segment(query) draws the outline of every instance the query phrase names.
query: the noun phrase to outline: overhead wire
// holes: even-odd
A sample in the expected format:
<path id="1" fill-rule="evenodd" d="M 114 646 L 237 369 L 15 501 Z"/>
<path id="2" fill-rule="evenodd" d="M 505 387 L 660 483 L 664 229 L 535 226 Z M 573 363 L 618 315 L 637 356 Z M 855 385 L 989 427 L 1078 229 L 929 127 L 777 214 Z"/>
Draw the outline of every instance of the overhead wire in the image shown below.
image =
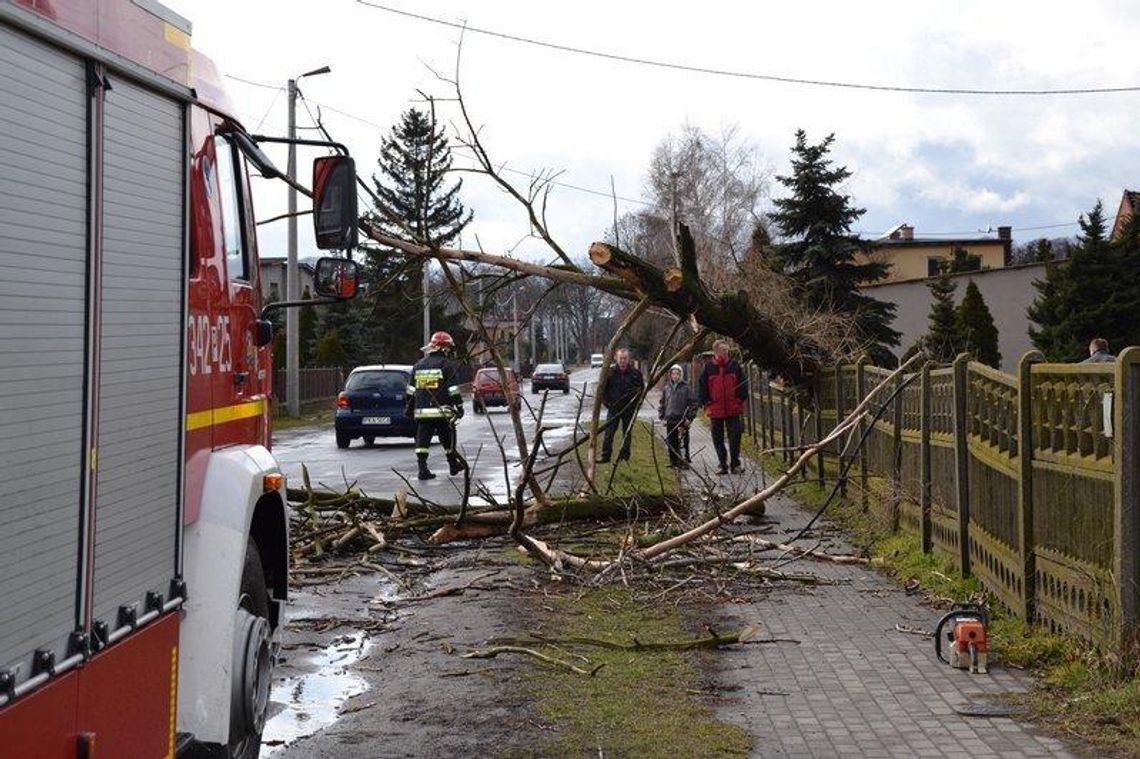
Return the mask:
<path id="1" fill-rule="evenodd" d="M 298 90 L 298 97 L 313 123 L 314 127 L 297 127 L 301 129 L 312 129 L 320 127 L 320 123 L 309 108 L 310 102 L 319 108 L 373 127 L 385 132 L 388 127 L 345 110 L 337 108 L 316 100 L 311 100 Z M 582 186 L 559 180 L 551 180 L 549 184 L 561 188 L 618 201 L 629 204 L 652 208 L 657 207 L 656 203 L 615 194 L 611 192 Z M 923 231 L 920 237 L 964 237 L 982 234 L 995 234 L 991 231 L 971 230 L 969 231 Z M 1047 229 L 1077 226 L 1079 222 L 1069 221 L 1034 225 L 1010 227 L 1012 232 L 1037 231 Z M 227 77 L 249 85 L 281 91 L 284 87 L 278 87 L 226 73 Z M 541 177 L 540 172 L 530 171 L 503 166 L 498 170 L 533 179 Z M 468 149 L 461 147 L 452 149 L 460 158 L 471 161 L 473 165 L 465 168 L 473 170 L 478 166 L 478 160 L 472 155 L 467 155 Z M 881 232 L 860 231 L 856 233 L 871 240 L 882 236 Z"/>
<path id="2" fill-rule="evenodd" d="M 368 0 L 357 0 L 358 4 L 391 14 L 495 38 L 572 54 L 637 65 L 692 73 L 806 86 L 882 92 L 949 95 L 1008 96 L 1047 96 L 1104 94 L 1140 92 L 1140 85 L 1031 89 L 996 89 L 958 86 L 954 87 L 910 86 L 807 78 L 733 70 L 686 64 L 658 59 L 644 58 L 574 46 L 472 26 L 464 22 L 451 21 L 384 5 Z"/>

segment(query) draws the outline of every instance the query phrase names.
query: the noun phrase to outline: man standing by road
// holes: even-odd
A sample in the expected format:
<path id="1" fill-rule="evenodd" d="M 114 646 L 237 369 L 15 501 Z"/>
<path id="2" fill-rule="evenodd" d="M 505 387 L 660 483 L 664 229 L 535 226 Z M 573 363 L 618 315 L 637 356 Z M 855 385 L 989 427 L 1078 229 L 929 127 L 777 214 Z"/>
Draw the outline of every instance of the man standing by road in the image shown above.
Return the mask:
<path id="1" fill-rule="evenodd" d="M 739 363 L 728 356 L 729 347 L 727 341 L 719 339 L 713 343 L 714 358 L 704 366 L 698 382 L 699 400 L 710 420 L 713 443 L 719 462 L 718 474 L 728 474 L 730 464 L 733 474 L 743 472 L 739 456 L 743 427 L 741 416 L 747 396 L 747 384 Z M 725 448 L 725 434 L 727 430 L 728 453 Z"/>
<path id="2" fill-rule="evenodd" d="M 637 413 L 644 387 L 644 380 L 640 371 L 632 365 L 628 350 L 623 348 L 618 350 L 616 356 L 616 365 L 611 368 L 604 386 L 601 390 L 604 404 L 607 411 L 601 458 L 598 463 L 608 463 L 612 457 L 613 439 L 620 421 L 623 437 L 619 460 L 629 460 L 632 437 L 632 425 Z"/>
<path id="3" fill-rule="evenodd" d="M 461 473 L 466 464 L 456 451 L 457 444 L 454 423 L 465 414 L 460 392 L 457 366 L 445 356 L 454 346 L 453 338 L 446 332 L 440 331 L 433 334 L 428 345 L 424 347 L 425 356 L 414 365 L 411 383 L 406 390 L 405 414 L 416 421 L 415 450 L 418 463 L 418 480 L 429 480 L 436 476 L 426 466 L 432 438 L 437 436 L 444 447 L 451 475 Z"/>

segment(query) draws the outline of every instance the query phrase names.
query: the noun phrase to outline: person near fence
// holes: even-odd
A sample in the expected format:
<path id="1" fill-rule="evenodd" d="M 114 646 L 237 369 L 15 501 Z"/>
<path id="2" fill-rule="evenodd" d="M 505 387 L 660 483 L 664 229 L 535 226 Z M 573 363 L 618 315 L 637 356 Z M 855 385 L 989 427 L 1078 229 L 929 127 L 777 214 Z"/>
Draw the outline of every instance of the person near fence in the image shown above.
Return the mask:
<path id="1" fill-rule="evenodd" d="M 688 468 L 684 453 L 684 437 L 692 420 L 696 414 L 697 408 L 696 399 L 690 387 L 683 377 L 683 368 L 679 365 L 674 365 L 671 369 L 659 403 L 659 418 L 665 422 L 666 430 L 666 438 L 669 460 L 668 466 L 672 468 Z"/>
<path id="2" fill-rule="evenodd" d="M 465 462 L 457 452 L 455 422 L 464 415 L 463 399 L 460 393 L 459 367 L 448 358 L 447 354 L 454 346 L 453 338 L 446 332 L 440 331 L 433 334 L 428 345 L 423 348 L 425 356 L 413 366 L 411 383 L 406 389 L 405 414 L 416 421 L 415 449 L 418 465 L 418 480 L 429 480 L 436 476 L 427 466 L 431 441 L 436 436 L 444 447 L 451 475 L 459 474 L 465 467 Z"/>
<path id="3" fill-rule="evenodd" d="M 1090 343 L 1088 349 L 1090 356 L 1080 363 L 1109 363 L 1114 362 L 1116 357 L 1109 352 L 1109 348 L 1107 340 L 1098 337 L 1093 339 Z"/>
<path id="4" fill-rule="evenodd" d="M 645 384 L 643 376 L 631 361 L 628 349 L 622 348 L 617 351 L 615 365 L 611 367 L 604 387 L 602 390 L 603 402 L 607 410 L 601 457 L 597 463 L 608 463 L 612 457 L 613 439 L 620 423 L 623 438 L 618 458 L 624 461 L 630 458 L 633 422 L 636 417 Z"/>
<path id="5" fill-rule="evenodd" d="M 740 449 L 743 427 L 741 416 L 747 399 L 747 381 L 740 365 L 737 361 L 729 357 L 729 346 L 727 341 L 718 338 L 713 345 L 714 358 L 705 364 L 698 382 L 699 401 L 710 420 L 713 443 L 719 462 L 718 474 L 736 473 L 743 472 L 740 459 Z M 728 451 L 724 441 L 727 432 Z"/>

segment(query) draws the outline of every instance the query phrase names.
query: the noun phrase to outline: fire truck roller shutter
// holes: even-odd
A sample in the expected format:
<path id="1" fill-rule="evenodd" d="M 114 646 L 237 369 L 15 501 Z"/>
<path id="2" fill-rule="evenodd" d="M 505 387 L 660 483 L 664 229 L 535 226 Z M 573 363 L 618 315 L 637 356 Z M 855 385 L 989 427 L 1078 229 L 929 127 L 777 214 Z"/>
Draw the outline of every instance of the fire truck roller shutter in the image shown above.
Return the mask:
<path id="1" fill-rule="evenodd" d="M 79 565 L 79 525 L 82 502 L 83 460 L 87 227 L 87 94 L 85 68 L 81 61 L 0 24 L 0 353 L 0 547 L 0 673 L 18 668 L 17 683 L 27 682 L 36 648 L 52 651 L 58 663 L 67 657 L 67 637 L 77 626 L 77 592 Z"/>
<path id="2" fill-rule="evenodd" d="M 176 569 L 180 489 L 184 323 L 182 304 L 185 278 L 183 213 L 185 145 L 183 106 L 120 77 L 112 77 L 105 108 L 103 253 L 98 416 L 98 451 L 93 580 L 93 617 L 113 630 L 121 626 L 120 607 L 135 605 L 140 617 L 145 611 L 148 591 L 168 596 Z"/>

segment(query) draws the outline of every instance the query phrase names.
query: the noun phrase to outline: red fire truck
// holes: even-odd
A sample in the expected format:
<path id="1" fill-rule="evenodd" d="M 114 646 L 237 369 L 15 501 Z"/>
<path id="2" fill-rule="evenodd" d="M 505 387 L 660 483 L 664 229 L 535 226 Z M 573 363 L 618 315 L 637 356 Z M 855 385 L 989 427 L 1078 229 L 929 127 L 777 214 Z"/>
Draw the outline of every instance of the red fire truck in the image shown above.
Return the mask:
<path id="1" fill-rule="evenodd" d="M 190 48 L 190 23 L 153 0 L 0 0 L 0 757 L 168 757 L 188 751 L 234 757 L 256 757 L 266 715 L 277 631 L 282 627 L 288 573 L 287 518 L 283 476 L 270 451 L 270 337 L 261 301 L 249 175 L 281 176 L 238 122 L 212 64 Z M 355 173 L 343 148 L 324 143 L 334 153 L 315 160 L 313 194 L 318 245 L 350 251 L 356 236 Z M 356 264 L 336 256 L 318 260 L 316 291 L 329 300 L 355 293 Z"/>

